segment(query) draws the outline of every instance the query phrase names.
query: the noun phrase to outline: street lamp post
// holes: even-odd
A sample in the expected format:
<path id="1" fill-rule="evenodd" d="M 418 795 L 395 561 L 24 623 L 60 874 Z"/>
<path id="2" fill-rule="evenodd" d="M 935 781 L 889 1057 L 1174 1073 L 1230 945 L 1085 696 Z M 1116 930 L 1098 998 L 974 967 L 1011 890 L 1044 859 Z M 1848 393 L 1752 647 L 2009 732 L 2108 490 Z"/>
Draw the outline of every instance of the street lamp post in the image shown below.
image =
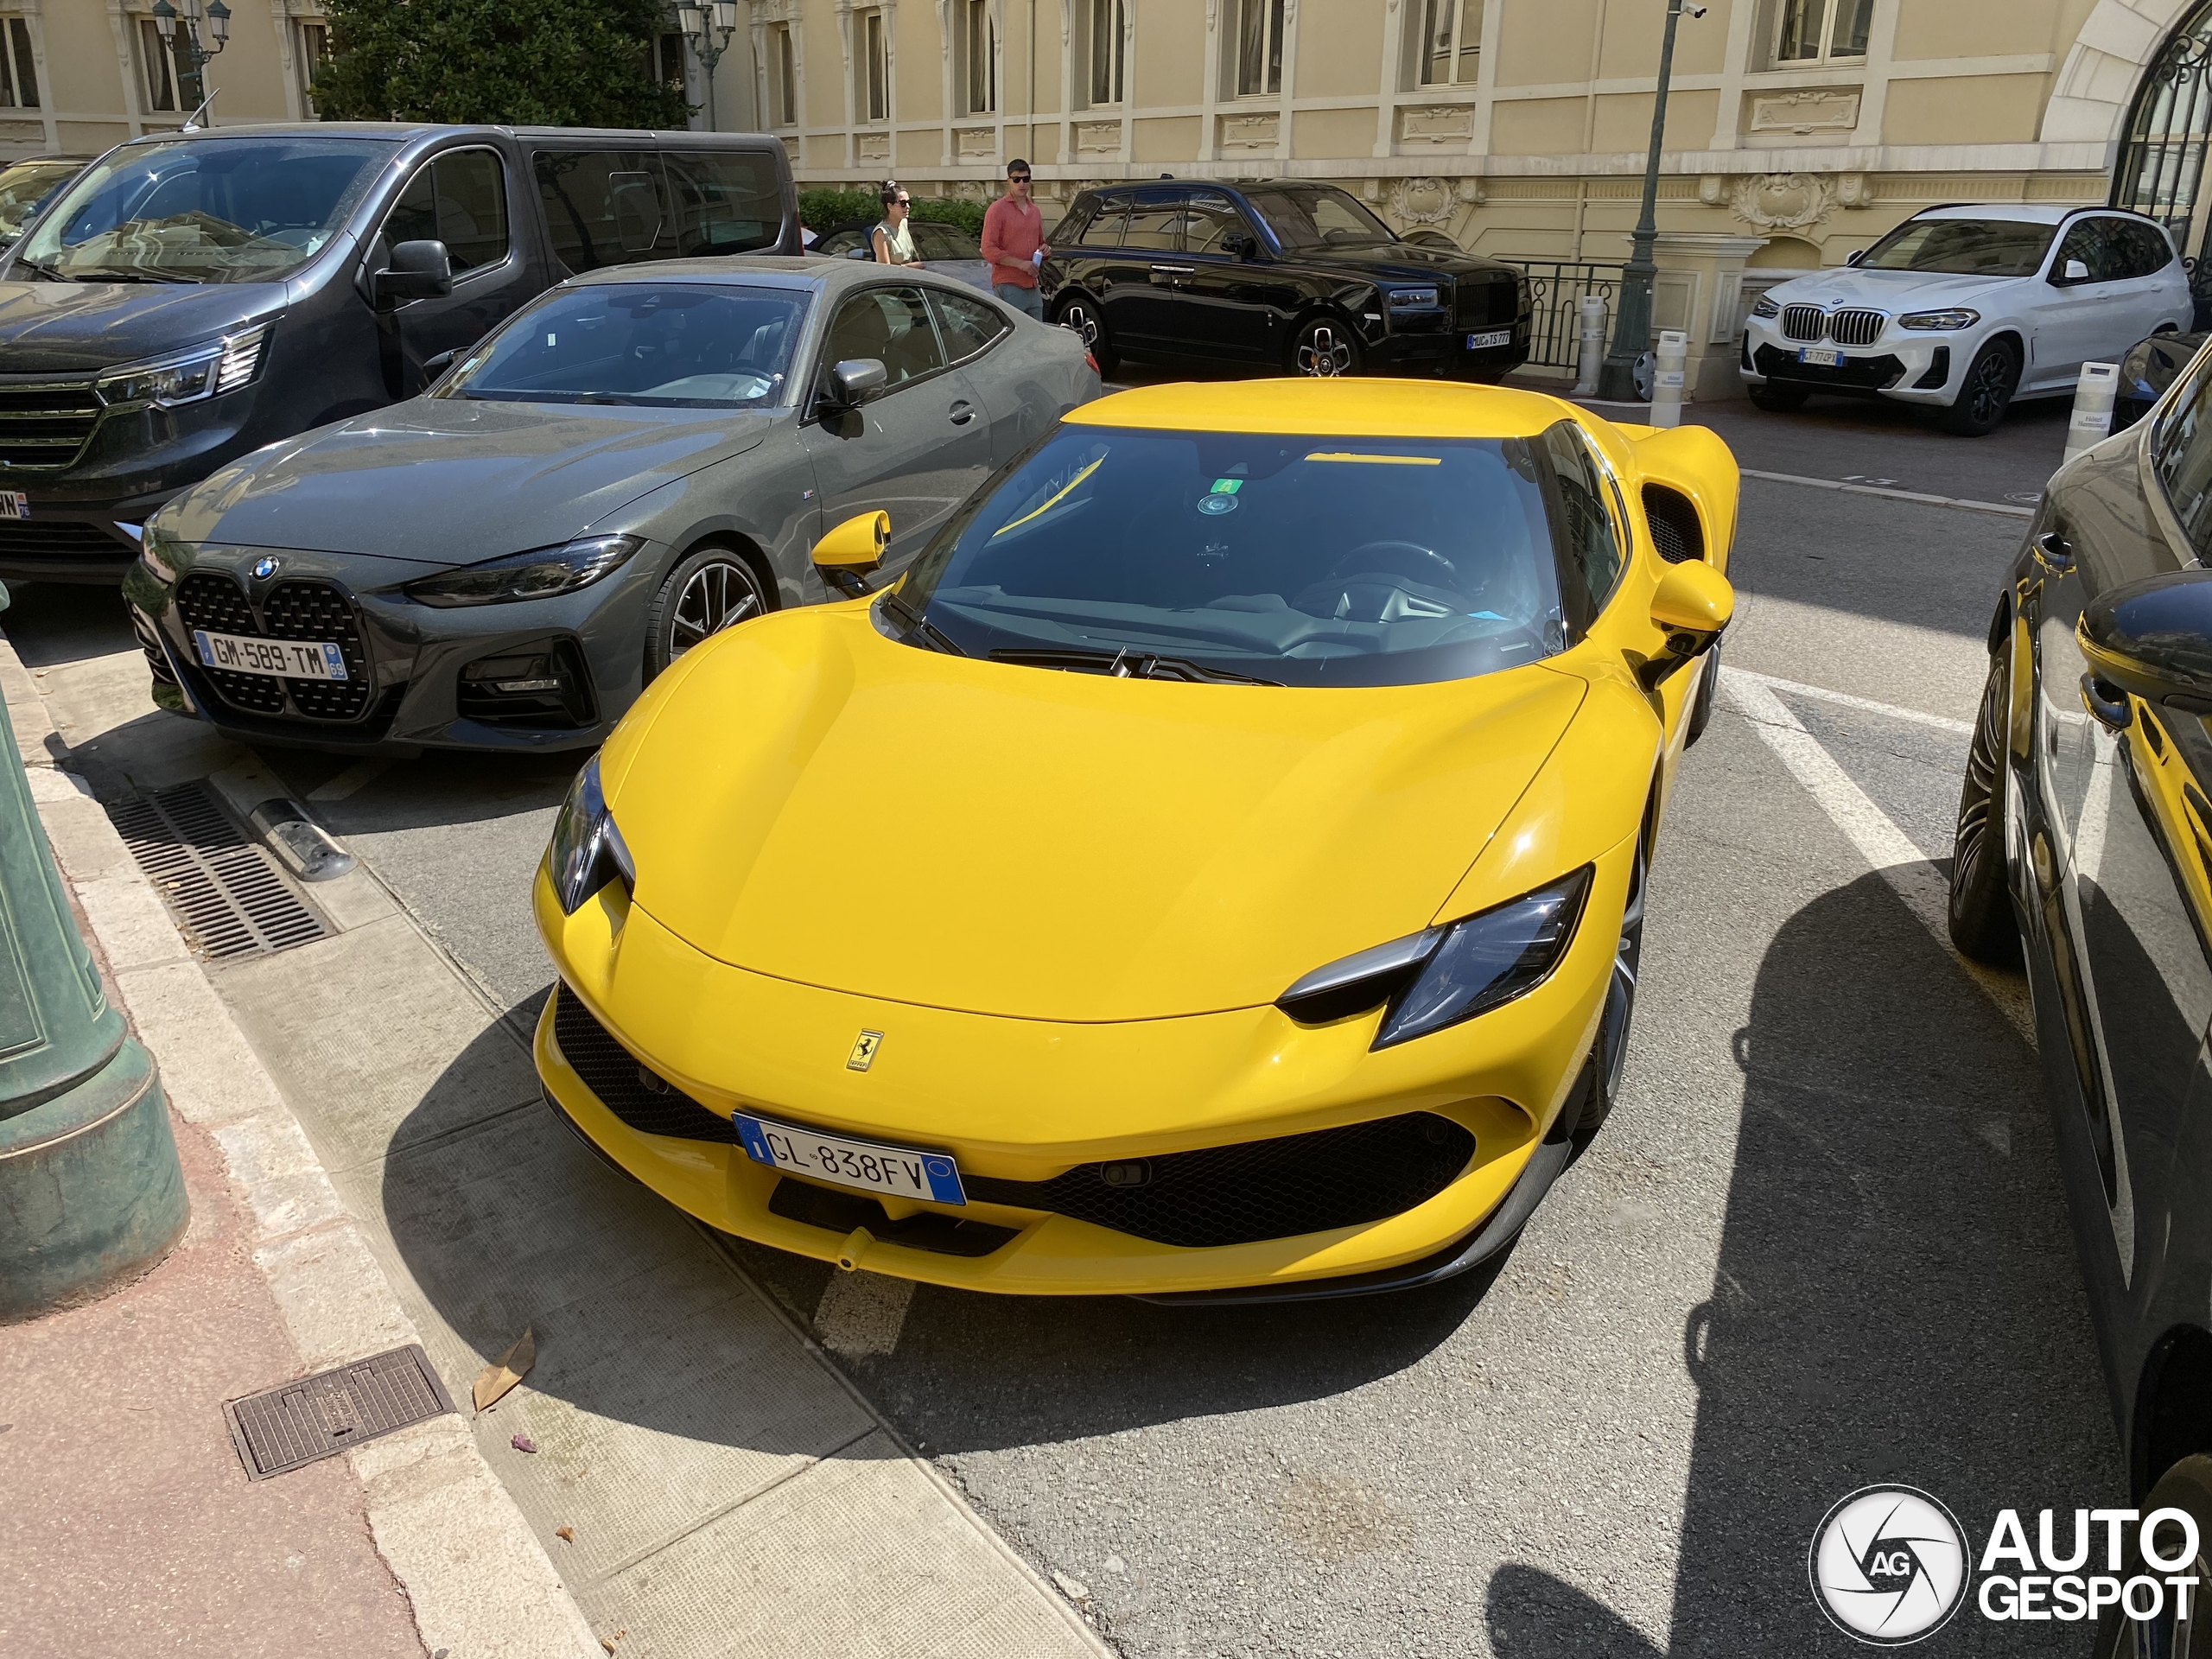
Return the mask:
<path id="1" fill-rule="evenodd" d="M 1669 0 L 1657 75 L 1655 105 L 1639 217 L 1633 233 L 1632 255 L 1624 271 L 1618 314 L 1611 348 L 1601 367 L 1597 394 L 1600 399 L 1623 402 L 1637 401 L 1634 378 L 1636 361 L 1649 347 L 1655 274 L 1656 201 L 1677 22 L 1685 12 L 1694 18 L 1703 16 L 1707 8 L 1695 0 Z"/>
<path id="2" fill-rule="evenodd" d="M 232 11 L 223 0 L 184 0 L 181 10 L 168 0 L 156 0 L 151 11 L 163 44 L 180 65 L 179 81 L 189 73 L 200 95 L 193 112 L 194 118 L 212 95 L 206 91 L 203 71 L 207 63 L 223 50 L 227 42 Z M 207 26 L 207 40 L 203 41 L 201 29 L 203 19 Z"/>
<path id="3" fill-rule="evenodd" d="M 678 28 L 701 66 L 708 94 L 709 130 L 718 130 L 714 77 L 715 67 L 725 54 L 738 25 L 736 0 L 711 0 L 711 6 L 702 6 L 698 0 L 682 0 L 677 8 Z M 711 10 L 711 31 L 708 13 Z"/>

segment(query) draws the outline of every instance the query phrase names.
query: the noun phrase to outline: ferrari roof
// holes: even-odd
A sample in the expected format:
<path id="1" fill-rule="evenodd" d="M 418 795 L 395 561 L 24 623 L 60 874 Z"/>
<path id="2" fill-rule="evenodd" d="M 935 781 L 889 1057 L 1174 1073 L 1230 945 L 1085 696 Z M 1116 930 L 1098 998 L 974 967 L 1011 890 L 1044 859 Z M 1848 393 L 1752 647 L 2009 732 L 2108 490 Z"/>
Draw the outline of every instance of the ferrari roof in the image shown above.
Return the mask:
<path id="1" fill-rule="evenodd" d="M 1383 438 L 1491 438 L 1534 435 L 1571 413 L 1570 407 L 1544 394 L 1483 385 L 1411 380 L 1285 378 L 1152 385 L 1115 393 L 1071 410 L 1062 418 L 1069 423 L 1154 429 L 1339 435 Z"/>

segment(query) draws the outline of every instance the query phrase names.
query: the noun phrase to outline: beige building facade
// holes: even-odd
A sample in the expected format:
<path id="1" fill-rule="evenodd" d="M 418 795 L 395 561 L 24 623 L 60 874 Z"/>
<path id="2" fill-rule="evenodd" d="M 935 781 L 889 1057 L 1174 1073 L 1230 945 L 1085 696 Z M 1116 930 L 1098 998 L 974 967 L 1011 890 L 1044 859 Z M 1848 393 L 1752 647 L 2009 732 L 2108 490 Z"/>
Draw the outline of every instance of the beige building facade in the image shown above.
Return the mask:
<path id="1" fill-rule="evenodd" d="M 1433 226 L 1471 250 L 1536 257 L 1618 261 L 1626 257 L 1649 139 L 1666 0 L 752 0 L 753 103 L 763 125 L 784 137 L 803 181 L 856 183 L 894 176 L 918 194 L 992 194 L 1007 158 L 1030 159 L 1048 201 L 1100 181 L 1159 176 L 1327 178 L 1356 191 L 1399 227 Z M 2145 70 L 2202 0 L 1711 0 L 1707 14 L 1679 24 L 1658 205 L 1662 233 L 1749 242 L 1753 269 L 1836 265 L 1920 207 L 1955 200 L 2101 201 Z"/>

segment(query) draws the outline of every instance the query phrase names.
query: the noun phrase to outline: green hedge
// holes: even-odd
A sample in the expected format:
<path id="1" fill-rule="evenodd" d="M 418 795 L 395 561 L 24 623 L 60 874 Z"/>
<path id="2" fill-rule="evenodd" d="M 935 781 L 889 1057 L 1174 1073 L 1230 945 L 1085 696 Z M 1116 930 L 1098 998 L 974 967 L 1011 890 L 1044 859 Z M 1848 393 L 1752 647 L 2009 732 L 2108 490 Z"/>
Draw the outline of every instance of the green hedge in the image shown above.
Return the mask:
<path id="1" fill-rule="evenodd" d="M 800 218 L 808 228 L 822 232 L 836 225 L 855 220 L 873 224 L 881 218 L 880 197 L 873 191 L 817 188 L 799 191 Z M 986 204 L 964 199 L 914 196 L 912 213 L 916 219 L 951 224 L 972 238 L 980 238 Z"/>

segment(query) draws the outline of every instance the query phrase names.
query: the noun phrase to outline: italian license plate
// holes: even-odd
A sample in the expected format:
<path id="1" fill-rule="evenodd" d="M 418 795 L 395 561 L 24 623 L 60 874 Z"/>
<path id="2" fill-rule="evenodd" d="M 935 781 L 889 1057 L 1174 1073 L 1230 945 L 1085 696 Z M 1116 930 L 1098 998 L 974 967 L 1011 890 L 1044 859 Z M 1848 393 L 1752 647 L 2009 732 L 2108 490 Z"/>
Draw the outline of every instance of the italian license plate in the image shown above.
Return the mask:
<path id="1" fill-rule="evenodd" d="M 349 678 L 340 646 L 334 643 L 276 640 L 196 630 L 193 635 L 196 653 L 203 666 L 261 676 L 342 682 Z"/>
<path id="2" fill-rule="evenodd" d="M 0 491 L 0 518 L 28 519 L 32 516 L 30 505 L 27 495 L 19 492 Z"/>
<path id="3" fill-rule="evenodd" d="M 1505 346 L 1511 343 L 1512 331 L 1508 328 L 1469 334 L 1466 337 L 1465 348 L 1469 350 L 1478 350 Z"/>
<path id="4" fill-rule="evenodd" d="M 1800 348 L 1797 353 L 1798 361 L 1805 365 L 1832 367 L 1840 366 L 1842 361 L 1842 354 L 1837 348 L 1808 346 Z"/>
<path id="5" fill-rule="evenodd" d="M 944 1205 L 964 1205 L 965 1199 L 955 1160 L 950 1155 L 852 1139 L 737 1113 L 733 1121 L 748 1155 L 757 1163 L 841 1186 Z"/>

